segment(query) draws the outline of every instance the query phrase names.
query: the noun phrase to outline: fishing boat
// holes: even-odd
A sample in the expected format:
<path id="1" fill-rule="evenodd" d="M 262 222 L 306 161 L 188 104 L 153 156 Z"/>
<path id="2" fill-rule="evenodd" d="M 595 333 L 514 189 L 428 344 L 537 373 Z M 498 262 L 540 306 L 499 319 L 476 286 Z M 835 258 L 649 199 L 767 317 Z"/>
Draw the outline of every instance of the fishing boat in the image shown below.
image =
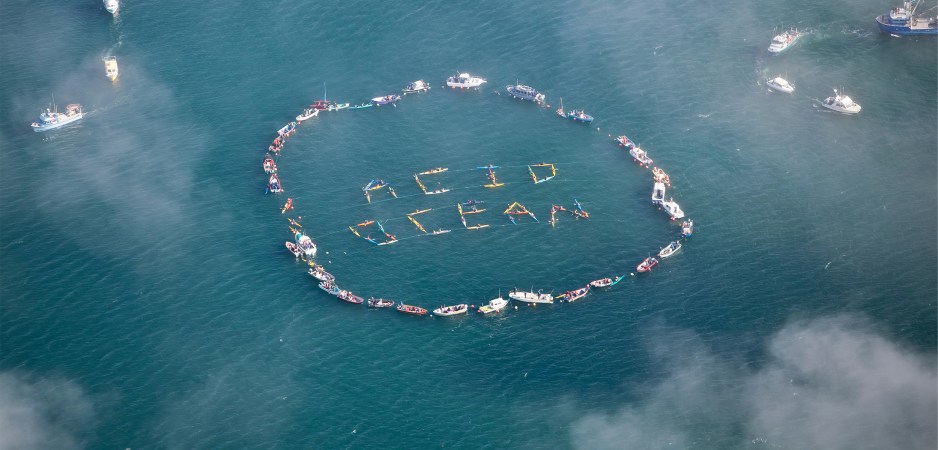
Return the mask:
<path id="1" fill-rule="evenodd" d="M 417 175 L 430 175 L 445 172 L 449 169 L 448 168 L 442 167 L 438 167 L 433 169 L 422 172 L 421 172 Z"/>
<path id="2" fill-rule="evenodd" d="M 269 177 L 267 188 L 268 192 L 279 193 L 284 191 L 282 185 L 278 176 L 275 172 Z"/>
<path id="3" fill-rule="evenodd" d="M 658 260 L 653 257 L 648 257 L 641 263 L 636 267 L 637 272 L 641 273 L 651 271 L 654 266 L 658 264 Z"/>
<path id="4" fill-rule="evenodd" d="M 574 109 L 566 112 L 566 117 L 576 122 L 581 122 L 586 124 L 590 124 L 594 119 L 592 115 L 586 114 L 584 110 Z"/>
<path id="5" fill-rule="evenodd" d="M 317 247 L 309 237 L 301 233 L 295 233 L 295 240 L 298 246 L 308 258 L 314 257 L 317 251 Z"/>
<path id="6" fill-rule="evenodd" d="M 541 105 L 545 100 L 545 95 L 539 92 L 535 89 L 529 86 L 517 84 L 515 85 L 510 85 L 505 87 L 510 96 L 514 98 L 534 102 Z"/>
<path id="7" fill-rule="evenodd" d="M 286 240 L 285 244 L 286 248 L 296 257 L 299 257 L 302 253 L 302 252 L 295 243 Z"/>
<path id="8" fill-rule="evenodd" d="M 456 88 L 465 89 L 478 88 L 483 84 L 487 82 L 485 79 L 471 75 L 467 73 L 457 73 L 446 79 L 446 86 L 456 89 Z"/>
<path id="9" fill-rule="evenodd" d="M 284 139 L 292 135 L 295 131 L 297 123 L 295 122 L 291 122 L 286 125 L 277 131 L 278 137 L 284 138 Z"/>
<path id="10" fill-rule="evenodd" d="M 59 113 L 53 99 L 53 104 L 51 108 L 46 108 L 45 112 L 41 113 L 37 122 L 30 124 L 34 132 L 42 132 L 58 128 L 79 120 L 84 117 L 81 104 L 70 104 L 66 106 L 65 112 Z"/>
<path id="11" fill-rule="evenodd" d="M 653 192 L 651 198 L 653 204 L 658 204 L 664 201 L 665 193 L 666 189 L 663 182 L 655 182 L 654 185 Z"/>
<path id="12" fill-rule="evenodd" d="M 428 312 L 426 309 L 411 305 L 407 305 L 400 302 L 396 309 L 397 311 L 402 313 L 419 316 L 425 316 Z"/>
<path id="13" fill-rule="evenodd" d="M 119 4 L 118 0 L 103 0 L 103 3 L 106 10 L 109 13 L 116 16 L 119 11 Z"/>
<path id="14" fill-rule="evenodd" d="M 394 94 L 385 96 L 372 98 L 371 101 L 374 104 L 378 106 L 392 104 L 400 100 L 402 96 Z"/>
<path id="15" fill-rule="evenodd" d="M 660 204 L 663 210 L 670 215 L 672 220 L 680 219 L 684 217 L 684 213 L 681 209 L 677 202 L 673 202 L 673 196 L 670 200 L 661 202 Z"/>
<path id="16" fill-rule="evenodd" d="M 315 107 L 311 106 L 304 109 L 303 113 L 295 117 L 297 122 L 302 122 L 311 118 L 318 116 L 320 109 L 316 109 Z"/>
<path id="17" fill-rule="evenodd" d="M 678 241 L 673 241 L 667 246 L 661 249 L 657 255 L 661 258 L 666 258 L 671 256 L 682 248 L 682 244 Z"/>
<path id="18" fill-rule="evenodd" d="M 350 291 L 340 290 L 336 297 L 340 299 L 349 303 L 356 304 L 361 304 L 365 301 L 362 297 L 355 295 Z"/>
<path id="19" fill-rule="evenodd" d="M 368 299 L 366 305 L 370 308 L 387 308 L 395 306 L 395 302 L 391 300 L 387 300 L 382 298 L 372 298 L 374 297 Z"/>
<path id="20" fill-rule="evenodd" d="M 822 106 L 831 110 L 845 114 L 858 114 L 861 110 L 861 106 L 853 101 L 850 97 L 835 89 L 834 90 L 834 96 L 828 97 L 822 102 Z"/>
<path id="21" fill-rule="evenodd" d="M 337 296 L 341 291 L 337 285 L 330 281 L 323 281 L 318 284 L 318 287 L 331 295 Z"/>
<path id="22" fill-rule="evenodd" d="M 603 288 L 612 286 L 618 283 L 625 276 L 619 276 L 614 280 L 611 278 L 605 278 L 597 280 L 591 281 L 589 284 L 590 286 L 598 288 Z"/>
<path id="23" fill-rule="evenodd" d="M 635 143 L 625 135 L 617 136 L 616 140 L 620 146 L 624 147 L 631 148 L 635 146 Z"/>
<path id="24" fill-rule="evenodd" d="M 587 295 L 590 289 L 589 285 L 572 291 L 565 292 L 562 296 L 564 302 L 570 303 L 582 298 Z"/>
<path id="25" fill-rule="evenodd" d="M 553 296 L 550 294 L 543 294 L 540 290 L 536 293 L 532 291 L 522 291 L 515 289 L 509 293 L 509 298 L 521 302 L 531 304 L 552 304 L 554 300 Z"/>
<path id="26" fill-rule="evenodd" d="M 311 108 L 320 111 L 326 111 L 331 109 L 336 105 L 335 101 L 329 100 L 317 100 L 309 106 Z"/>
<path id="27" fill-rule="evenodd" d="M 685 237 L 689 237 L 693 235 L 694 225 L 692 220 L 689 220 L 682 222 L 681 227 L 682 225 L 682 236 Z"/>
<path id="28" fill-rule="evenodd" d="M 649 157 L 648 158 L 647 152 L 642 149 L 637 145 L 630 148 L 629 152 L 633 159 L 638 162 L 641 166 L 645 167 L 649 167 L 654 161 Z"/>
<path id="29" fill-rule="evenodd" d="M 670 187 L 670 179 L 668 174 L 667 174 L 661 169 L 657 167 L 652 167 L 652 171 L 655 182 L 661 182 L 665 184 L 665 186 Z"/>
<path id="30" fill-rule="evenodd" d="M 938 17 L 916 17 L 915 12 L 921 1 L 916 2 L 914 7 L 910 1 L 905 1 L 902 7 L 896 7 L 891 9 L 889 13 L 876 17 L 876 21 L 880 30 L 883 32 L 898 36 L 907 36 L 938 35 Z"/>
<path id="31" fill-rule="evenodd" d="M 766 81 L 766 86 L 771 90 L 779 92 L 786 93 L 790 94 L 794 92 L 795 86 L 780 76 L 770 79 Z"/>
<path id="32" fill-rule="evenodd" d="M 116 56 L 109 56 L 104 59 L 106 75 L 112 82 L 116 80 L 119 75 L 119 71 Z"/>
<path id="33" fill-rule="evenodd" d="M 412 93 L 416 93 L 423 92 L 429 90 L 431 86 L 422 80 L 417 80 L 409 84 L 401 91 L 405 95 Z"/>
<path id="34" fill-rule="evenodd" d="M 487 304 L 482 306 L 478 309 L 478 313 L 485 315 L 487 314 L 496 313 L 501 311 L 508 305 L 508 301 L 499 296 L 500 297 L 490 300 Z"/>
<path id="35" fill-rule="evenodd" d="M 787 31 L 774 37 L 771 42 L 768 51 L 772 53 L 779 53 L 787 49 L 795 43 L 795 42 L 801 35 L 796 29 L 792 28 Z"/>
<path id="36" fill-rule="evenodd" d="M 433 310 L 433 315 L 444 317 L 448 317 L 462 314 L 466 314 L 468 311 L 468 304 L 456 304 L 458 305 L 446 306 L 441 306 Z"/>
<path id="37" fill-rule="evenodd" d="M 275 162 L 271 156 L 268 154 L 266 154 L 263 163 L 263 168 L 264 172 L 268 174 L 272 174 L 277 172 L 277 167 Z"/>
<path id="38" fill-rule="evenodd" d="M 316 267 L 311 267 L 307 273 L 318 280 L 332 282 L 336 279 L 333 275 L 326 271 L 320 266 L 317 265 Z"/>

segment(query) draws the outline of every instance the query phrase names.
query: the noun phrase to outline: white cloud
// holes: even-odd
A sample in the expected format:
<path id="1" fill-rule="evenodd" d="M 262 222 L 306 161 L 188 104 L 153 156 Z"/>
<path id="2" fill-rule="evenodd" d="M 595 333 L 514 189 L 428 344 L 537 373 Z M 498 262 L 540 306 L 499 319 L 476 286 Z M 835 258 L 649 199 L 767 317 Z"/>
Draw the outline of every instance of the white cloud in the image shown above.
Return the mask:
<path id="1" fill-rule="evenodd" d="M 0 376 L 0 449 L 75 449 L 83 447 L 82 433 L 90 429 L 95 423 L 95 412 L 93 402 L 80 386 L 72 381 L 60 379 L 43 379 L 4 371 Z"/>
<path id="2" fill-rule="evenodd" d="M 864 322 L 844 317 L 838 317 L 789 324 L 769 341 L 766 361 L 753 371 L 734 361 L 720 359 L 697 338 L 687 339 L 687 333 L 670 333 L 656 343 L 652 353 L 663 355 L 664 348 L 670 348 L 666 379 L 643 392 L 637 392 L 638 400 L 613 413 L 592 412 L 574 422 L 571 435 L 575 447 L 592 449 L 615 448 L 720 448 L 745 446 L 756 443 L 774 448 L 875 449 L 891 448 L 934 449 L 938 438 L 938 385 L 933 356 L 923 356 L 902 348 L 870 330 Z"/>

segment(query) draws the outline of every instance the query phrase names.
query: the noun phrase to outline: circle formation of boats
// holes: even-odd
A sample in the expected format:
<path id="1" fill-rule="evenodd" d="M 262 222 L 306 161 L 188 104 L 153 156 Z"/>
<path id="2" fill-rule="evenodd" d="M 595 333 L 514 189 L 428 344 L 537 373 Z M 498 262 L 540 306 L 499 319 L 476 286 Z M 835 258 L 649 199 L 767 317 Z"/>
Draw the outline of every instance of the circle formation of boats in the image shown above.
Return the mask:
<path id="1" fill-rule="evenodd" d="M 319 288 L 340 300 L 377 309 L 393 308 L 405 315 L 426 316 L 431 313 L 425 308 L 382 298 L 371 297 L 367 300 L 339 287 L 335 276 L 314 260 L 318 249 L 297 218 L 288 217 L 289 227 L 295 240 L 285 242 L 286 247 L 293 256 L 308 262 L 308 274 L 319 281 Z M 274 158 L 280 155 L 287 140 L 296 133 L 299 124 L 324 112 L 392 104 L 402 99 L 401 95 L 390 94 L 373 98 L 370 102 L 353 107 L 325 99 L 315 101 L 291 122 L 281 128 L 267 150 L 262 165 L 268 179 L 266 193 L 285 193 Z M 673 197 L 666 198 L 666 192 L 670 185 L 670 178 L 665 171 L 652 165 L 653 161 L 642 148 L 626 136 L 617 136 L 613 141 L 624 149 L 642 169 L 651 169 L 654 183 L 651 199 L 652 203 L 669 215 L 672 221 L 685 219 L 685 214 Z M 607 289 L 619 283 L 627 274 L 593 280 L 582 286 L 557 295 L 532 288 L 528 291 L 514 289 L 507 294 L 510 300 L 527 305 L 551 304 L 557 301 L 569 303 L 582 299 L 594 289 Z M 654 256 L 648 256 L 636 266 L 635 273 L 649 273 L 659 264 L 659 260 L 671 257 L 682 248 L 682 241 L 691 236 L 694 230 L 693 220 L 687 219 L 681 223 L 681 237 L 665 246 Z M 375 245 L 384 245 L 397 242 L 397 238 L 385 230 L 380 221 L 369 220 L 348 228 L 353 234 Z M 547 107 L 545 95 L 529 86 L 517 84 L 505 87 L 509 96 Z M 487 80 L 467 73 L 457 73 L 447 79 L 446 86 L 454 89 L 479 89 Z M 480 201 L 471 200 L 456 204 L 463 226 L 468 230 L 485 229 L 489 224 L 468 225 L 466 216 L 486 210 Z M 527 166 L 534 184 L 548 181 L 556 175 L 557 169 L 553 163 L 538 163 Z M 568 212 L 577 218 L 589 219 L 589 214 L 576 199 L 569 209 L 559 205 L 552 205 L 550 224 L 554 226 L 557 212 Z M 442 305 L 432 311 L 433 315 L 443 317 L 466 315 L 471 310 L 468 304 Z M 449 192 L 444 187 L 429 191 L 421 181 L 420 176 L 429 176 L 447 171 L 443 166 L 413 174 L 415 182 L 425 195 L 435 195 Z M 503 212 L 513 224 L 525 216 L 537 221 L 536 215 L 516 201 Z M 361 189 L 370 204 L 373 193 L 386 189 L 393 197 L 398 197 L 392 186 L 383 180 L 372 180 Z M 498 295 L 475 310 L 482 315 L 502 312 L 510 302 Z M 581 110 L 565 110 L 562 105 L 555 111 L 559 117 L 590 125 L 594 118 Z M 427 231 L 415 217 L 429 210 L 418 210 L 406 215 L 411 223 L 426 235 L 438 235 L 452 231 L 442 229 Z M 477 168 L 486 171 L 488 182 L 484 187 L 496 188 L 505 184 L 498 181 L 494 170 L 499 167 L 490 164 Z M 407 85 L 402 91 L 402 95 L 425 92 L 430 89 L 430 85 L 421 79 Z M 376 225 L 387 240 L 380 241 L 361 234 L 372 225 Z M 295 206 L 292 198 L 288 198 L 280 209 L 281 215 L 293 210 Z M 539 178 L 534 168 L 550 171 L 550 175 Z"/>

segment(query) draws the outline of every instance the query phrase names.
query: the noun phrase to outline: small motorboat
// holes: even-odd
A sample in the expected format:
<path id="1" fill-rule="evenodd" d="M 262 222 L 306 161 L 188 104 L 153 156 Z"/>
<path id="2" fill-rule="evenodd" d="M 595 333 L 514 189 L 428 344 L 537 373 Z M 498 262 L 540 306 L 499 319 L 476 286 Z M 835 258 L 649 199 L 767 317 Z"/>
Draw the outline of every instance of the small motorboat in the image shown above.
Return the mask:
<path id="1" fill-rule="evenodd" d="M 422 80 L 417 80 L 409 84 L 401 91 L 405 95 L 412 93 L 416 93 L 423 92 L 429 90 L 431 86 Z"/>
<path id="2" fill-rule="evenodd" d="M 391 300 L 387 300 L 382 298 L 372 298 L 374 297 L 368 299 L 366 305 L 370 308 L 387 308 L 395 306 L 395 302 Z"/>
<path id="3" fill-rule="evenodd" d="M 641 273 L 651 271 L 654 266 L 658 264 L 658 260 L 653 257 L 648 257 L 641 263 L 636 268 L 637 272 Z"/>
<path id="4" fill-rule="evenodd" d="M 309 106 L 314 109 L 321 111 L 325 111 L 336 106 L 335 101 L 331 100 L 317 100 Z"/>
<path id="5" fill-rule="evenodd" d="M 681 227 L 682 225 L 682 236 L 684 237 L 688 237 L 692 236 L 694 227 L 693 222 L 692 220 L 688 220 L 683 222 L 682 221 Z"/>
<path id="6" fill-rule="evenodd" d="M 323 281 L 318 284 L 318 287 L 331 295 L 338 296 L 341 291 L 339 287 L 330 281 Z"/>
<path id="7" fill-rule="evenodd" d="M 525 303 L 534 304 L 552 304 L 554 299 L 551 294 L 543 294 L 540 290 L 536 293 L 532 291 L 522 291 L 515 289 L 509 293 L 509 297 L 514 300 Z"/>
<path id="8" fill-rule="evenodd" d="M 591 281 L 589 284 L 590 286 L 600 288 L 609 287 L 614 285 L 618 283 L 625 276 L 619 276 L 614 280 L 611 278 L 605 278 L 597 280 Z"/>
<path id="9" fill-rule="evenodd" d="M 271 155 L 267 154 L 264 159 L 263 164 L 263 168 L 264 172 L 268 174 L 272 174 L 277 172 L 277 167 L 275 162 Z"/>
<path id="10" fill-rule="evenodd" d="M 321 281 L 327 281 L 332 282 L 336 279 L 332 274 L 326 271 L 320 266 L 317 265 L 316 267 L 311 267 L 308 272 L 311 276 Z"/>
<path id="11" fill-rule="evenodd" d="M 482 306 L 478 309 L 478 313 L 485 315 L 487 314 L 500 312 L 507 306 L 508 302 L 500 296 L 496 298 L 491 300 L 487 304 Z"/>
<path id="12" fill-rule="evenodd" d="M 586 124 L 590 124 L 594 119 L 594 117 L 588 114 L 583 110 L 574 109 L 567 112 L 566 117 L 576 122 L 581 122 Z"/>
<path id="13" fill-rule="evenodd" d="M 411 305 L 408 305 L 401 303 L 396 307 L 397 311 L 402 313 L 419 316 L 425 316 L 428 312 L 426 309 Z"/>
<path id="14" fill-rule="evenodd" d="M 355 295 L 350 291 L 340 290 L 336 297 L 340 299 L 349 303 L 356 304 L 360 304 L 364 303 L 364 299 L 362 297 Z"/>
<path id="15" fill-rule="evenodd" d="M 347 109 L 351 108 L 350 107 L 350 103 L 338 103 L 326 108 L 326 111 L 337 111 Z"/>
<path id="16" fill-rule="evenodd" d="M 457 73 L 452 76 L 448 77 L 446 81 L 446 86 L 456 89 L 456 88 L 465 89 L 479 88 L 483 84 L 487 82 L 485 79 L 465 73 Z"/>
<path id="17" fill-rule="evenodd" d="M 647 168 L 654 162 L 649 156 L 648 158 L 647 152 L 640 148 L 639 146 L 635 145 L 628 150 L 630 154 L 636 162 L 637 162 L 642 166 Z"/>
<path id="18" fill-rule="evenodd" d="M 371 98 L 371 102 L 378 106 L 392 104 L 400 100 L 402 96 L 394 94 L 381 97 Z"/>
<path id="19" fill-rule="evenodd" d="M 119 71 L 116 57 L 112 56 L 109 56 L 104 59 L 106 75 L 112 82 L 116 80 L 119 75 Z"/>
<path id="20" fill-rule="evenodd" d="M 768 51 L 772 53 L 779 53 L 789 48 L 801 35 L 796 29 L 792 28 L 787 31 L 774 37 L 771 42 Z"/>
<path id="21" fill-rule="evenodd" d="M 861 106 L 853 101 L 850 97 L 843 94 L 836 89 L 833 90 L 835 95 L 827 98 L 822 102 L 822 106 L 831 110 L 845 114 L 858 114 L 861 110 Z"/>
<path id="22" fill-rule="evenodd" d="M 589 285 L 585 286 L 585 287 L 571 291 L 566 292 L 563 296 L 563 301 L 568 303 L 573 302 L 577 300 L 582 298 L 587 295 L 590 289 Z"/>
<path id="23" fill-rule="evenodd" d="M 622 135 L 617 137 L 616 140 L 620 146 L 628 148 L 631 148 L 635 146 L 635 143 L 626 136 Z"/>
<path id="24" fill-rule="evenodd" d="M 660 204 L 663 210 L 670 215 L 672 220 L 680 219 L 684 217 L 684 213 L 676 202 L 673 202 L 673 196 L 670 200 L 661 202 Z"/>
<path id="25" fill-rule="evenodd" d="M 119 4 L 118 0 L 103 0 L 104 6 L 107 12 L 115 16 L 119 13 Z"/>
<path id="26" fill-rule="evenodd" d="M 296 243 L 300 250 L 309 258 L 314 257 L 317 251 L 317 247 L 309 237 L 303 234 L 298 232 L 295 236 Z"/>
<path id="27" fill-rule="evenodd" d="M 267 188 L 268 192 L 279 193 L 284 191 L 282 185 L 278 176 L 275 172 L 269 177 Z"/>
<path id="28" fill-rule="evenodd" d="M 286 247 L 295 257 L 299 258 L 302 253 L 302 252 L 296 244 L 292 242 L 286 240 L 285 245 Z"/>
<path id="29" fill-rule="evenodd" d="M 653 192 L 651 198 L 653 204 L 661 204 L 664 200 L 666 190 L 664 182 L 655 182 L 654 185 Z"/>
<path id="30" fill-rule="evenodd" d="M 515 85 L 510 85 L 505 87 L 510 96 L 514 98 L 534 102 L 541 105 L 545 100 L 545 95 L 539 92 L 535 89 L 529 86 L 517 84 Z"/>
<path id="31" fill-rule="evenodd" d="M 441 306 L 433 310 L 433 315 L 444 317 L 448 317 L 462 314 L 466 314 L 468 311 L 468 304 L 456 304 L 458 305 L 446 306 Z"/>
<path id="32" fill-rule="evenodd" d="M 661 169 L 657 167 L 653 167 L 652 170 L 653 175 L 656 182 L 661 182 L 665 184 L 665 186 L 670 187 L 670 179 L 668 174 L 667 174 Z"/>
<path id="33" fill-rule="evenodd" d="M 302 122 L 311 118 L 318 116 L 320 109 L 310 106 L 303 111 L 300 115 L 296 116 L 296 122 Z"/>
<path id="34" fill-rule="evenodd" d="M 54 102 L 52 108 L 46 108 L 45 112 L 41 113 L 37 122 L 30 124 L 34 132 L 41 132 L 58 128 L 73 122 L 80 120 L 83 116 L 82 106 L 79 104 L 70 104 L 66 106 L 66 111 L 63 113 L 58 112 L 57 107 Z"/>
<path id="35" fill-rule="evenodd" d="M 284 139 L 291 136 L 296 130 L 297 122 L 294 121 L 289 123 L 277 131 L 278 136 Z M 281 142 L 282 144 L 282 139 Z"/>
<path id="36" fill-rule="evenodd" d="M 682 248 L 682 244 L 678 241 L 673 241 L 667 246 L 661 249 L 657 255 L 661 258 L 666 258 L 671 256 Z"/>
<path id="37" fill-rule="evenodd" d="M 780 76 L 770 79 L 766 81 L 766 86 L 771 90 L 790 94 L 794 92 L 795 86 L 784 79 Z"/>

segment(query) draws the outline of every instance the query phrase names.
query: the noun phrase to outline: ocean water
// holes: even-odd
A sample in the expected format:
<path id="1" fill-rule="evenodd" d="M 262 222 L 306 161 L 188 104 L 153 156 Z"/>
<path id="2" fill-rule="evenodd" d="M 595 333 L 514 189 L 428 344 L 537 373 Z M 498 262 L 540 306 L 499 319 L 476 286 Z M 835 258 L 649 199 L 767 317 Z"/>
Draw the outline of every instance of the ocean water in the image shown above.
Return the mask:
<path id="1" fill-rule="evenodd" d="M 4 158 L 0 180 L 0 398 L 29 414 L 3 413 L 10 430 L 2 446 L 34 448 L 735 448 L 885 448 L 879 444 L 926 448 L 934 442 L 938 237 L 938 54 L 935 40 L 880 35 L 872 18 L 893 6 L 887 2 L 754 4 L 750 2 L 429 2 L 422 4 L 363 2 L 122 2 L 120 17 L 112 19 L 95 0 L 0 3 L 0 149 Z M 626 274 L 621 284 L 573 304 L 511 309 L 496 317 L 418 318 L 346 305 L 326 295 L 282 247 L 291 236 L 279 208 L 288 194 L 319 249 L 318 258 L 346 289 L 428 307 L 465 302 L 476 306 L 517 286 L 561 293 L 602 277 Z M 671 176 L 671 194 L 698 226 L 682 251 L 649 274 L 631 275 L 637 263 L 679 236 L 680 227 L 650 205 L 651 176 L 610 140 L 621 133 L 636 139 Z M 299 127 L 277 161 L 287 195 L 265 195 L 261 160 L 276 131 L 316 98 L 356 103 L 397 91 L 414 79 L 426 79 L 434 88 L 392 106 L 322 114 Z M 89 114 L 76 125 L 37 135 L 28 126 L 53 93 L 58 103 L 81 102 Z M 351 235 L 347 226 L 378 219 L 402 241 L 377 248 Z M 855 118 L 826 112 L 817 104 L 841 86 L 864 108 Z M 764 51 L 774 32 L 790 25 L 808 32 L 792 49 L 775 57 Z M 454 203 L 482 199 L 490 210 L 466 220 L 493 224 L 486 230 L 461 230 Z M 503 87 L 519 81 L 546 93 L 551 110 L 507 98 Z M 445 77 L 460 69 L 490 80 L 480 91 L 456 92 L 443 88 Z M 451 170 L 422 180 L 454 190 L 439 196 L 421 196 L 411 175 L 440 165 Z M 555 228 L 547 224 L 551 204 L 571 206 L 576 197 L 592 215 L 588 222 L 563 215 Z M 553 116 L 561 97 L 566 108 L 584 108 L 598 119 L 588 127 Z M 555 162 L 559 175 L 548 183 L 532 184 L 526 164 Z M 453 228 L 446 236 L 419 236 L 404 214 L 433 207 L 418 218 L 427 228 Z M 510 225 L 500 211 L 518 200 L 539 218 Z M 793 96 L 767 93 L 763 80 L 781 74 L 798 86 Z M 368 205 L 360 187 L 377 177 L 393 184 L 400 198 L 379 191 Z M 122 76 L 113 85 L 104 77 L 101 56 L 117 55 Z M 481 189 L 487 164 L 495 164 L 502 189 Z"/>

